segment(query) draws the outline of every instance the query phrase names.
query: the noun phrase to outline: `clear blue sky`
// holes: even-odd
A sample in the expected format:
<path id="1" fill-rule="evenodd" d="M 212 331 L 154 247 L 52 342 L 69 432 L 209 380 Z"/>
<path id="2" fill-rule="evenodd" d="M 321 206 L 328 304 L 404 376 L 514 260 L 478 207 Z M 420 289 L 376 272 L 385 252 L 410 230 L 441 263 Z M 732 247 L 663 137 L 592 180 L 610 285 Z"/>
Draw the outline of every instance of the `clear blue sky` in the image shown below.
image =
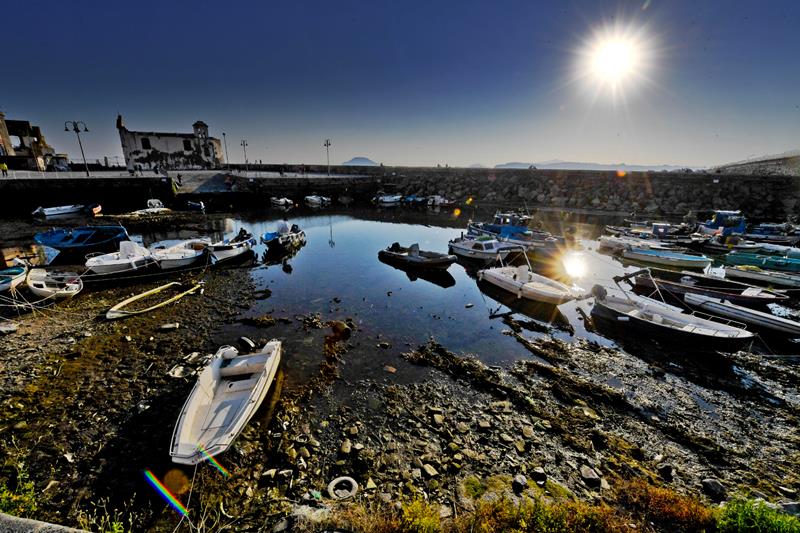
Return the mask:
<path id="1" fill-rule="evenodd" d="M 92 131 L 85 136 L 88 157 L 122 154 L 114 125 L 116 114 L 121 111 L 130 130 L 189 131 L 194 120 L 203 119 L 216 137 L 227 132 L 231 161 L 243 160 L 238 141 L 247 137 L 249 158 L 273 162 L 324 162 L 323 139 L 331 137 L 333 162 L 363 155 L 387 164 L 462 165 L 557 159 L 609 163 L 710 165 L 800 147 L 800 3 L 796 0 L 747 1 L 727 0 L 594 2 L 562 0 L 557 2 L 461 0 L 247 2 L 159 1 L 114 2 L 43 0 L 15 3 L 2 24 L 4 55 L 0 70 L 0 108 L 9 118 L 26 119 L 42 126 L 50 144 L 74 157 L 79 153 L 74 135 L 63 132 L 63 120 L 83 119 Z M 593 80 L 575 80 L 576 67 L 591 35 L 614 24 L 639 32 L 647 45 L 646 82 L 634 79 L 624 85 L 624 101 L 592 86 Z"/>

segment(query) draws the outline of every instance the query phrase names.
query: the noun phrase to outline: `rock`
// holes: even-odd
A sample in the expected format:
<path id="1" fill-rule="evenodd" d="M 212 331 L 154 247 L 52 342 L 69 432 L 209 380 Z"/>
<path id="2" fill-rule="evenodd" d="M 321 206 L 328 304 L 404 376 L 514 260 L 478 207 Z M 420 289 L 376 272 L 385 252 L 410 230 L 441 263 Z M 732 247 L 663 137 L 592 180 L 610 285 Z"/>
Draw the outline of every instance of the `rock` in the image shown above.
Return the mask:
<path id="1" fill-rule="evenodd" d="M 385 372 L 391 373 L 393 374 L 397 372 L 397 369 L 394 367 L 389 365 L 385 365 L 383 368 Z"/>
<path id="2" fill-rule="evenodd" d="M 43 490 L 43 492 L 47 492 L 51 489 L 58 487 L 59 483 L 59 481 L 55 480 L 50 480 L 47 485 Z"/>
<path id="3" fill-rule="evenodd" d="M 515 493 L 520 494 L 527 488 L 527 480 L 525 476 L 521 474 L 514 475 L 512 482 L 512 489 Z"/>
<path id="4" fill-rule="evenodd" d="M 779 486 L 778 489 L 783 495 L 789 497 L 789 498 L 793 498 L 797 496 L 797 491 L 794 489 L 787 487 L 783 486 Z"/>
<path id="5" fill-rule="evenodd" d="M 433 419 L 436 424 L 440 426 L 444 424 L 444 418 L 442 414 L 437 413 L 433 415 Z"/>
<path id="6" fill-rule="evenodd" d="M 387 349 L 391 347 L 390 343 L 385 341 L 384 341 L 377 343 L 376 347 L 383 349 Z"/>
<path id="7" fill-rule="evenodd" d="M 74 454 L 70 452 L 68 453 L 63 454 L 63 457 L 71 464 L 75 462 Z"/>
<path id="8" fill-rule="evenodd" d="M 427 463 L 425 463 L 422 467 L 428 477 L 435 477 L 439 474 L 437 470 L 431 465 Z"/>
<path id="9" fill-rule="evenodd" d="M 289 521 L 285 518 L 281 520 L 273 527 L 272 532 L 275 533 L 283 533 L 283 532 L 288 530 L 289 528 Z"/>
<path id="10" fill-rule="evenodd" d="M 173 330 L 177 329 L 181 326 L 180 325 L 177 321 L 173 323 L 168 323 L 160 325 L 159 328 L 161 330 Z"/>
<path id="11" fill-rule="evenodd" d="M 518 452 L 518 453 L 522 454 L 524 453 L 526 448 L 525 443 L 520 439 L 518 439 L 514 441 L 514 445 Z"/>
<path id="12" fill-rule="evenodd" d="M 514 440 L 512 437 L 505 433 L 501 433 L 500 435 L 500 439 L 505 443 L 509 444 L 514 442 Z"/>
<path id="13" fill-rule="evenodd" d="M 377 489 L 377 486 L 371 477 L 367 480 L 365 487 L 365 490 L 373 490 Z"/>
<path id="14" fill-rule="evenodd" d="M 122 338 L 127 342 L 131 342 L 132 341 L 132 337 L 130 335 L 126 335 Z"/>
<path id="15" fill-rule="evenodd" d="M 327 520 L 330 515 L 330 509 L 326 507 L 312 507 L 308 505 L 301 505 L 295 507 L 292 511 L 292 516 L 296 522 L 301 523 L 305 522 L 313 524 L 317 524 Z M 347 497 L 349 497 L 349 491 L 343 491 L 347 493 Z"/>
<path id="16" fill-rule="evenodd" d="M 542 467 L 534 467 L 531 472 L 531 476 L 534 481 L 538 483 L 544 483 L 547 479 L 547 475 L 545 471 Z"/>
<path id="17" fill-rule="evenodd" d="M 579 470 L 581 477 L 586 484 L 588 486 L 592 488 L 599 488 L 601 485 L 601 480 L 595 470 L 587 465 L 581 465 Z"/>
<path id="18" fill-rule="evenodd" d="M 727 492 L 723 484 L 718 480 L 714 478 L 706 478 L 701 481 L 704 492 L 715 502 L 719 502 L 725 500 L 727 496 Z"/>
<path id="19" fill-rule="evenodd" d="M 349 454 L 351 452 L 352 448 L 352 444 L 350 440 L 346 438 L 342 443 L 340 448 L 340 452 L 345 455 Z"/>
<path id="20" fill-rule="evenodd" d="M 391 494 L 387 493 L 383 492 L 385 493 L 380 493 L 378 494 L 378 498 L 384 503 L 390 503 L 392 498 L 391 499 Z"/>
<path id="21" fill-rule="evenodd" d="M 674 472 L 674 468 L 671 464 L 667 463 L 662 463 L 657 466 L 657 470 L 661 478 L 666 481 L 669 482 L 673 481 Z"/>
<path id="22" fill-rule="evenodd" d="M 351 426 L 348 431 L 350 435 L 352 435 L 353 436 L 358 435 L 359 431 L 358 426 Z"/>
<path id="23" fill-rule="evenodd" d="M 532 438 L 534 434 L 534 430 L 533 427 L 526 425 L 527 426 L 523 426 L 522 431 L 523 436 L 528 439 Z"/>
<path id="24" fill-rule="evenodd" d="M 486 419 L 481 419 L 478 423 L 479 428 L 482 430 L 486 430 L 490 429 L 492 425 L 490 420 Z"/>
<path id="25" fill-rule="evenodd" d="M 442 519 L 450 518 L 453 514 L 453 512 L 452 507 L 448 505 L 443 504 L 440 506 L 439 517 Z"/>
<path id="26" fill-rule="evenodd" d="M 466 423 L 462 422 L 458 422 L 456 426 L 457 431 L 461 433 L 465 433 L 469 432 L 470 428 L 469 427 Z"/>

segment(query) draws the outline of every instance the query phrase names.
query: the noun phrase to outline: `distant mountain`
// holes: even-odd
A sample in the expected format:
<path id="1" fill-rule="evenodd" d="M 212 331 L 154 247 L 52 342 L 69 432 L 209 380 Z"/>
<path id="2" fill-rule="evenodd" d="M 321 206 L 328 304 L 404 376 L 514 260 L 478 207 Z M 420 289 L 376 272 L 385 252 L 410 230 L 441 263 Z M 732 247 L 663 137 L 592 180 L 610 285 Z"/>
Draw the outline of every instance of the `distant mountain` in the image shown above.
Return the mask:
<path id="1" fill-rule="evenodd" d="M 483 164 L 477 163 L 471 165 L 467 168 L 486 168 Z"/>
<path id="2" fill-rule="evenodd" d="M 495 168 L 526 169 L 532 166 L 538 169 L 554 169 L 577 170 L 614 170 L 637 171 L 654 171 L 667 172 L 687 168 L 686 166 L 674 165 L 628 165 L 624 163 L 612 164 L 606 164 L 579 162 L 572 162 L 560 160 L 548 160 L 548 161 L 528 163 L 518 162 L 512 162 L 496 165 Z"/>
<path id="3" fill-rule="evenodd" d="M 370 159 L 365 157 L 355 157 L 350 160 L 341 164 L 344 166 L 378 166 L 378 164 Z"/>

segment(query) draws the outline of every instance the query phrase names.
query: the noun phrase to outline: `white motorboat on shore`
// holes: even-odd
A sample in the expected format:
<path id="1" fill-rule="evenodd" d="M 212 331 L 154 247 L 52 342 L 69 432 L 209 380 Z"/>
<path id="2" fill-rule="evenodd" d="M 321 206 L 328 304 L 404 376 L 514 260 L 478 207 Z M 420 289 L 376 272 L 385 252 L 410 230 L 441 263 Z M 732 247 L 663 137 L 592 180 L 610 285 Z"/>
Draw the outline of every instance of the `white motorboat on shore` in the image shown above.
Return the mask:
<path id="1" fill-rule="evenodd" d="M 236 348 L 229 346 L 221 347 L 200 374 L 196 383 L 180 413 L 173 433 L 170 452 L 173 462 L 184 464 L 195 464 L 224 452 L 228 449 L 255 413 L 265 397 L 276 374 L 282 354 L 281 341 L 271 340 L 257 353 L 240 354 Z"/>
<path id="2" fill-rule="evenodd" d="M 31 268 L 27 275 L 26 283 L 29 290 L 37 296 L 43 299 L 51 299 L 61 300 L 71 298 L 80 293 L 83 288 L 83 283 L 79 275 L 73 272 L 49 272 L 43 268 Z"/>
<path id="3" fill-rule="evenodd" d="M 793 273 L 764 270 L 755 266 L 742 265 L 738 266 L 724 266 L 725 278 L 744 280 L 761 285 L 773 286 L 788 289 L 800 289 L 800 274 L 793 274 Z"/>
<path id="4" fill-rule="evenodd" d="M 292 206 L 293 204 L 292 200 L 288 198 L 284 197 L 278 198 L 273 196 L 270 200 L 271 204 L 275 206 L 286 207 Z"/>
<path id="5" fill-rule="evenodd" d="M 85 264 L 86 268 L 97 274 L 111 274 L 137 270 L 151 266 L 156 264 L 156 260 L 148 249 L 132 241 L 122 241 L 118 252 L 96 255 L 88 258 Z"/>
<path id="6" fill-rule="evenodd" d="M 192 239 L 170 244 L 161 242 L 152 244 L 149 248 L 153 256 L 162 270 L 168 270 L 188 267 L 199 261 L 207 252 L 207 248 L 211 245 L 211 239 L 201 238 L 199 239 Z"/>
<path id="7" fill-rule="evenodd" d="M 62 216 L 65 217 L 72 215 L 88 214 L 97 215 L 101 210 L 100 205 L 96 204 L 90 205 L 77 204 L 73 205 L 69 205 L 45 208 L 40 206 L 31 213 L 35 217 L 40 217 L 49 218 Z"/>
<path id="8" fill-rule="evenodd" d="M 311 207 L 319 207 L 329 205 L 331 204 L 331 198 L 317 195 L 310 195 L 303 198 L 306 204 Z"/>

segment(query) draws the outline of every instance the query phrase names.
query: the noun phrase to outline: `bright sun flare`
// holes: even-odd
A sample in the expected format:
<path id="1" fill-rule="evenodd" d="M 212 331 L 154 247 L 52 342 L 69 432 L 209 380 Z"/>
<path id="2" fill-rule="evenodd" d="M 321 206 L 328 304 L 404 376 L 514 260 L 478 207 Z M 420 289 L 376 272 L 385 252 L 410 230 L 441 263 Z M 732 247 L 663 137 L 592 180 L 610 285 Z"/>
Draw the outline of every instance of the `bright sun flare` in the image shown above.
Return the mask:
<path id="1" fill-rule="evenodd" d="M 597 97 L 600 93 L 607 92 L 616 100 L 618 97 L 624 99 L 626 91 L 632 90 L 644 82 L 650 81 L 649 77 L 655 53 L 653 36 L 646 26 L 635 27 L 631 26 L 616 25 L 601 27 L 592 32 L 577 52 L 580 59 L 577 65 L 576 78 L 585 80 L 587 88 Z"/>

